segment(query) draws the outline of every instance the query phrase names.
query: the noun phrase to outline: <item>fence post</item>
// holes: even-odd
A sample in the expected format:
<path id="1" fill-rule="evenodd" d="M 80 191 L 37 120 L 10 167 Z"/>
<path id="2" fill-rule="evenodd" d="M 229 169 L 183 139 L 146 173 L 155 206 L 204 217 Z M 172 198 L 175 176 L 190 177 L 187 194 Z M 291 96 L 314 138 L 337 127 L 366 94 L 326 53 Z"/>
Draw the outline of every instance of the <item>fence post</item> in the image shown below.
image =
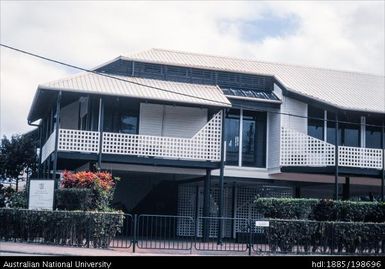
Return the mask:
<path id="1" fill-rule="evenodd" d="M 248 250 L 248 255 L 251 256 L 252 242 L 252 222 L 253 222 L 250 218 L 248 221 L 248 231 L 249 235 Z"/>
<path id="2" fill-rule="evenodd" d="M 92 217 L 88 216 L 88 220 L 87 231 L 87 248 L 90 248 L 90 240 L 91 226 L 92 224 L 90 222 L 91 218 Z"/>
<path id="3" fill-rule="evenodd" d="M 334 227 L 333 223 L 330 223 L 330 231 L 331 235 L 330 239 L 331 237 L 330 246 L 330 254 L 333 255 L 334 249 Z"/>
<path id="4" fill-rule="evenodd" d="M 133 223 L 133 240 L 132 242 L 133 246 L 133 253 L 135 253 L 137 240 L 137 214 L 134 214 Z"/>

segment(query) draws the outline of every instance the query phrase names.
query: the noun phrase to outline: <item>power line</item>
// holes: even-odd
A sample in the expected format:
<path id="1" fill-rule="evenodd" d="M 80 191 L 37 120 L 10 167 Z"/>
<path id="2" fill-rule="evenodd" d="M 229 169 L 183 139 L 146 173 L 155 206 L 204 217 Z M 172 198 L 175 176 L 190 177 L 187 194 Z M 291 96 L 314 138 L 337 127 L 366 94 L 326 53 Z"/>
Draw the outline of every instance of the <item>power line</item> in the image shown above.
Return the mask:
<path id="1" fill-rule="evenodd" d="M 228 103 L 210 99 L 182 93 L 169 90 L 157 87 L 136 82 L 124 79 L 110 75 L 92 70 L 80 67 L 70 64 L 66 63 L 33 53 L 13 47 L 6 45 L 0 43 L 0 46 L 25 54 L 48 61 L 52 62 L 79 70 L 110 78 L 140 86 L 154 89 L 166 92 L 183 96 L 216 103 L 223 105 L 229 105 Z"/>
<path id="2" fill-rule="evenodd" d="M 86 72 L 91 73 L 102 76 L 121 81 L 133 84 L 140 86 L 162 91 L 170 93 L 202 100 L 220 104 L 223 105 L 228 105 L 228 103 L 223 102 L 201 97 L 191 95 L 173 91 L 161 88 L 132 81 L 109 75 L 105 73 L 101 73 L 96 71 L 84 68 L 71 64 L 70 64 L 40 55 L 0 43 L 0 46 L 22 53 L 27 55 L 41 59 L 72 68 Z M 315 120 L 330 122 L 336 123 L 336 120 L 305 116 L 288 113 L 275 111 L 267 111 L 270 113 L 299 118 Z M 246 106 L 242 105 L 242 108 L 247 109 L 253 110 L 255 111 L 266 112 L 266 110 L 258 109 L 255 107 Z M 361 125 L 361 123 L 355 122 L 346 121 L 342 121 L 338 120 L 338 123 L 356 125 Z M 378 127 L 383 127 L 383 125 L 365 124 L 365 126 Z"/>

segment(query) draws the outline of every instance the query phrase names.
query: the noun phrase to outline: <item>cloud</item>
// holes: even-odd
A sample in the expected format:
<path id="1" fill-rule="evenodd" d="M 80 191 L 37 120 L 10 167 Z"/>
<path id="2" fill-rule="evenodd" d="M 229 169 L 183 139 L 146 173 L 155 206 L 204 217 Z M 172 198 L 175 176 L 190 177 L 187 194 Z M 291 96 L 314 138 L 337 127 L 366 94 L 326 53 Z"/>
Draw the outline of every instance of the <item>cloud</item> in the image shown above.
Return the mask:
<path id="1" fill-rule="evenodd" d="M 90 68 L 124 54 L 154 47 L 256 59 L 268 61 L 316 66 L 384 74 L 384 2 L 355 2 L 293 2 L 285 1 L 255 2 L 223 1 L 201 2 L 197 1 L 183 2 L 96 1 L 76 2 L 43 1 L 39 2 L 8 2 L 1 1 L 0 31 L 1 42 L 66 62 Z M 26 123 L 27 115 L 37 84 L 63 77 L 75 71 L 1 49 L 1 115 L 0 134 L 20 133 L 29 129 Z M 254 28 L 259 21 L 263 27 L 262 31 Z M 292 20 L 296 23 L 284 24 Z"/>

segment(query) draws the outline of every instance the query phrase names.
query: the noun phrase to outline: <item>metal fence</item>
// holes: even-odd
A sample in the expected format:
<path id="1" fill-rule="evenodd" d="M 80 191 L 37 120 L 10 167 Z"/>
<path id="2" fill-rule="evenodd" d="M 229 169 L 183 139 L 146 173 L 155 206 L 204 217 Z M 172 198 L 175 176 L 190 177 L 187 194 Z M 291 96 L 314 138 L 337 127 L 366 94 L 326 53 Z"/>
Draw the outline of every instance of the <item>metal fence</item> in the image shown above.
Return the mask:
<path id="1" fill-rule="evenodd" d="M 85 247 L 95 247 L 126 248 L 134 252 L 138 249 L 153 249 L 175 251 L 186 251 L 204 254 L 224 252 L 239 255 L 273 254 L 328 255 L 385 255 L 385 223 L 362 223 L 322 222 L 306 220 L 275 220 L 265 221 L 241 218 L 198 217 L 197 219 L 185 216 L 165 215 L 136 215 L 124 214 L 123 225 L 115 232 L 107 231 L 107 235 L 100 236 L 100 227 L 97 227 L 84 217 L 84 212 L 74 212 L 66 215 L 65 219 L 58 222 L 50 222 L 44 227 L 29 226 L 23 221 L 15 222 L 11 233 L 7 233 L 5 227 L 0 227 L 1 240 Z M 10 216 L 3 216 L 2 223 L 13 224 Z M 39 213 L 33 216 L 39 219 Z"/>

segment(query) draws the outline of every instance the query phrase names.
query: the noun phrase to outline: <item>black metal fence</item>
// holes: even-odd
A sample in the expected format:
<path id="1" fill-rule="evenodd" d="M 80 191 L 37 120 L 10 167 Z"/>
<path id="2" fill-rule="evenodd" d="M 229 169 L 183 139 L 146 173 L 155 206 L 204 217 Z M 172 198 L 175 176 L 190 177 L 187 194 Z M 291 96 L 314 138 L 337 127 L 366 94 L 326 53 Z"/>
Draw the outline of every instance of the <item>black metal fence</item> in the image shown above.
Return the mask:
<path id="1" fill-rule="evenodd" d="M 115 221 L 106 221 L 113 218 L 118 219 L 117 215 L 111 214 L 78 212 L 62 213 L 49 213 L 51 219 L 56 221 L 46 221 L 43 228 L 28 224 L 36 218 L 47 218 L 47 212 L 35 212 L 23 210 L 25 217 L 2 214 L 0 229 L 0 240 L 74 246 L 79 247 L 126 248 L 134 252 L 138 249 L 153 249 L 175 251 L 186 251 L 204 254 L 224 252 L 240 255 L 254 255 L 263 253 L 313 255 L 363 255 L 385 255 L 385 223 L 359 223 L 325 222 L 298 220 L 268 220 L 264 221 L 242 218 L 201 217 L 195 218 L 184 216 L 162 215 L 136 215 L 124 214 L 122 226 L 120 216 L 119 228 L 111 231 L 112 225 Z M 102 225 L 99 220 L 103 219 Z M 12 225 L 12 229 L 7 228 Z"/>
<path id="2" fill-rule="evenodd" d="M 261 253 L 300 255 L 353 255 L 357 254 L 374 255 L 385 255 L 385 224 L 377 224 L 365 223 L 363 227 L 368 230 L 380 229 L 379 237 L 367 237 L 363 234 L 350 240 L 352 236 L 348 234 L 342 235 L 345 230 L 337 229 L 338 223 L 324 223 L 315 221 L 293 220 L 267 220 L 261 224 L 260 220 L 239 218 L 199 217 L 195 219 L 190 217 L 166 215 L 125 215 L 125 227 L 120 234 L 111 240 L 110 247 L 123 247 L 135 249 L 184 250 L 200 253 L 222 252 L 249 255 Z M 349 225 L 348 222 L 342 225 Z"/>

